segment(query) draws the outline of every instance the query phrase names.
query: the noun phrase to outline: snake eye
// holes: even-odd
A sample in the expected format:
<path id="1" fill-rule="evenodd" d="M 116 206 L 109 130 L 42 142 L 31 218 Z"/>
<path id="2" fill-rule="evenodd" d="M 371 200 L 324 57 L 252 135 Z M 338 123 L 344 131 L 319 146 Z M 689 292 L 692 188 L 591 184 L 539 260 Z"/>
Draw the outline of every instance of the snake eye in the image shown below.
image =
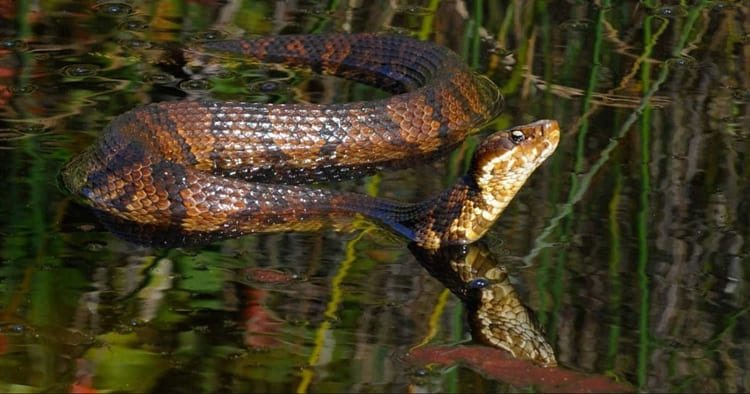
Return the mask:
<path id="1" fill-rule="evenodd" d="M 522 131 L 515 129 L 517 130 L 512 130 L 510 133 L 510 137 L 511 141 L 515 144 L 519 144 L 524 141 L 526 137 Z"/>
<path id="2" fill-rule="evenodd" d="M 470 281 L 467 285 L 468 288 L 474 290 L 483 288 L 489 286 L 490 282 L 485 278 L 478 278 Z"/>

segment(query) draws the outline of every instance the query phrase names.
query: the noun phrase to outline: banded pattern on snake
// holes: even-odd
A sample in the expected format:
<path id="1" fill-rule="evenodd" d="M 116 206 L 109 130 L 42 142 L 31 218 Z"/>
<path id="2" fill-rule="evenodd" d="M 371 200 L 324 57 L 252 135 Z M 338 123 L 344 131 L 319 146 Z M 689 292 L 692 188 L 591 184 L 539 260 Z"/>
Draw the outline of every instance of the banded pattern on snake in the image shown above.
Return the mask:
<path id="1" fill-rule="evenodd" d="M 468 135 L 496 116 L 504 102 L 493 82 L 470 71 L 457 55 L 441 46 L 404 37 L 373 34 L 330 34 L 326 35 L 294 35 L 203 43 L 201 50 L 241 55 L 251 60 L 301 67 L 372 84 L 395 94 L 387 99 L 326 105 L 308 104 L 262 104 L 242 102 L 196 101 L 161 102 L 140 107 L 114 118 L 94 145 L 71 161 L 62 172 L 66 187 L 108 220 L 135 224 L 154 232 L 181 233 L 180 240 L 193 243 L 257 232 L 306 230 L 315 227 L 322 218 L 359 213 L 379 222 L 424 248 L 436 249 L 444 245 L 469 243 L 481 238 L 530 175 L 554 150 L 559 138 L 559 127 L 555 121 L 541 121 L 494 134 L 485 140 L 475 154 L 469 174 L 433 200 L 410 204 L 294 184 L 350 176 L 431 158 L 457 145 Z"/>

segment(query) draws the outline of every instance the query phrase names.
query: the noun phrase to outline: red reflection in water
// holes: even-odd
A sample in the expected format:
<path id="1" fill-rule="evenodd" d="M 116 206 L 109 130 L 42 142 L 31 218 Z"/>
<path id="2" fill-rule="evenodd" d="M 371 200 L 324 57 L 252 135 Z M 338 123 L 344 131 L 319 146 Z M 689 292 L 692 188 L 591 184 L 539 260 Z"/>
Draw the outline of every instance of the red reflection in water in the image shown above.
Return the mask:
<path id="1" fill-rule="evenodd" d="M 631 392 L 636 390 L 631 386 L 617 382 L 603 376 L 585 374 L 568 370 L 558 367 L 548 368 L 538 366 L 529 361 L 514 359 L 505 351 L 498 349 L 481 346 L 458 346 L 456 347 L 428 347 L 416 349 L 410 353 L 409 358 L 413 363 L 450 365 L 461 363 L 489 377 L 520 387 L 533 386 L 543 392 L 565 392 L 588 393 L 608 392 L 612 393 Z"/>
<path id="2" fill-rule="evenodd" d="M 90 362 L 84 359 L 78 359 L 76 362 L 76 380 L 71 386 L 70 393 L 75 394 L 86 394 L 97 393 L 97 391 L 93 385 L 93 379 L 94 375 L 93 371 L 93 367 Z"/>
<path id="3" fill-rule="evenodd" d="M 271 314 L 265 306 L 265 301 L 268 296 L 267 290 L 252 288 L 248 288 L 243 291 L 247 300 L 243 312 L 243 317 L 245 321 L 245 330 L 244 341 L 245 345 L 255 348 L 271 348 L 279 346 L 279 342 L 276 336 L 279 326 L 281 322 Z"/>

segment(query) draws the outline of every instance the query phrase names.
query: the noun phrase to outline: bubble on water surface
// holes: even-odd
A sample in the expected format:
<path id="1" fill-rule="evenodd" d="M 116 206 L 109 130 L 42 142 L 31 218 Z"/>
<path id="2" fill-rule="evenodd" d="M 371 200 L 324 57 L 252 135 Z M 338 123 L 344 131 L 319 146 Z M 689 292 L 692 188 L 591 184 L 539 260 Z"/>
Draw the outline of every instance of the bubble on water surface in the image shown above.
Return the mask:
<path id="1" fill-rule="evenodd" d="M 396 9 L 396 12 L 401 13 L 417 16 L 428 16 L 433 14 L 435 12 L 426 7 L 415 6 L 411 5 L 405 5 L 407 6 L 402 6 Z"/>
<path id="2" fill-rule="evenodd" d="M 718 1 L 713 3 L 711 7 L 711 11 L 716 12 L 722 12 L 733 8 L 733 6 L 723 1 Z"/>
<path id="3" fill-rule="evenodd" d="M 327 18 L 335 15 L 334 12 L 326 9 L 316 8 L 302 8 L 297 11 L 298 14 L 323 18 Z M 269 17 L 268 21 L 273 20 L 272 17 Z"/>
<path id="4" fill-rule="evenodd" d="M 77 229 L 84 232 L 90 232 L 96 229 L 96 226 L 92 224 L 82 224 L 78 226 L 77 225 Z"/>
<path id="5" fill-rule="evenodd" d="M 96 241 L 92 241 L 85 244 L 85 248 L 90 251 L 94 251 L 94 252 L 103 250 L 106 248 L 107 244 L 103 242 Z"/>
<path id="6" fill-rule="evenodd" d="M 673 58 L 667 60 L 666 63 L 669 67 L 677 69 L 687 69 L 694 68 L 696 64 L 696 60 L 694 58 L 687 56 L 681 56 Z"/>
<path id="7" fill-rule="evenodd" d="M 155 73 L 146 74 L 144 77 L 144 81 L 156 84 L 165 84 L 173 82 L 176 78 L 174 76 L 168 73 L 162 72 L 153 72 Z"/>
<path id="8" fill-rule="evenodd" d="M 40 134 L 48 130 L 44 124 L 28 122 L 24 122 L 24 123 L 12 129 L 17 132 L 25 135 Z"/>
<path id="9" fill-rule="evenodd" d="M 209 81 L 200 79 L 196 79 L 194 80 L 189 80 L 183 81 L 179 84 L 179 88 L 185 91 L 205 91 L 211 89 L 212 85 Z"/>
<path id="10" fill-rule="evenodd" d="M 413 373 L 413 376 L 421 378 L 426 377 L 430 375 L 430 371 L 425 368 L 421 368 L 421 367 L 413 370 L 412 375 Z"/>
<path id="11" fill-rule="evenodd" d="M 10 87 L 10 91 L 16 95 L 24 95 L 32 93 L 36 91 L 37 90 L 37 86 L 32 84 L 27 84 L 23 86 L 12 86 Z"/>
<path id="12" fill-rule="evenodd" d="M 15 39 L 2 39 L 0 42 L 0 49 L 8 50 L 18 52 L 25 51 L 28 47 L 27 43 L 21 40 Z"/>
<path id="13" fill-rule="evenodd" d="M 129 19 L 120 25 L 121 28 L 126 30 L 139 31 L 148 29 L 149 25 L 146 21 L 138 19 Z"/>
<path id="14" fill-rule="evenodd" d="M 584 19 L 577 19 L 575 20 L 569 20 L 562 23 L 559 26 L 561 30 L 570 31 L 585 31 L 590 29 L 593 24 L 592 20 Z"/>
<path id="15" fill-rule="evenodd" d="M 406 28 L 389 25 L 390 26 L 384 26 L 384 32 L 397 35 L 406 36 L 414 38 L 418 37 L 418 32 L 407 29 Z"/>
<path id="16" fill-rule="evenodd" d="M 227 34 L 221 31 L 215 30 L 210 30 L 202 32 L 196 33 L 192 38 L 197 41 L 207 41 L 218 40 L 226 38 Z"/>
<path id="17" fill-rule="evenodd" d="M 659 17 L 668 18 L 673 18 L 682 17 L 688 14 L 683 7 L 677 6 L 663 6 L 653 10 L 652 15 Z"/>
<path id="18" fill-rule="evenodd" d="M 126 324 L 131 327 L 136 327 L 143 326 L 145 323 L 145 321 L 141 319 L 133 318 Z"/>
<path id="19" fill-rule="evenodd" d="M 100 69 L 100 67 L 96 65 L 92 64 L 74 64 L 63 67 L 60 71 L 63 75 L 71 77 L 84 77 L 96 75 Z"/>
<path id="20" fill-rule="evenodd" d="M 114 17 L 130 15 L 133 11 L 131 6 L 127 4 L 121 3 L 111 2 L 113 3 L 103 3 L 96 6 L 95 9 L 98 14 L 106 16 L 114 16 Z"/>
<path id="21" fill-rule="evenodd" d="M 125 40 L 121 40 L 120 43 L 122 46 L 131 49 L 148 49 L 152 47 L 152 44 L 148 41 L 137 39 L 129 39 Z"/>

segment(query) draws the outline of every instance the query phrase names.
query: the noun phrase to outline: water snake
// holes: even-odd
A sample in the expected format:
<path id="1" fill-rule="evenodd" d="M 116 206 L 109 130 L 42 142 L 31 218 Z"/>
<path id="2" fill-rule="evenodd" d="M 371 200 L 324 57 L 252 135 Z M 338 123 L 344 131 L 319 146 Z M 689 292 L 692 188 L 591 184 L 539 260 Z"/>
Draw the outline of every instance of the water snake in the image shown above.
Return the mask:
<path id="1" fill-rule="evenodd" d="M 285 64 L 368 83 L 394 94 L 386 99 L 335 104 L 266 104 L 201 100 L 152 103 L 116 116 L 93 145 L 63 168 L 64 185 L 104 217 L 151 229 L 150 233 L 178 233 L 187 241 L 234 237 L 249 233 L 310 229 L 321 218 L 357 212 L 380 222 L 424 248 L 435 249 L 445 245 L 471 243 L 484 234 L 534 170 L 556 149 L 560 131 L 555 121 L 541 121 L 496 133 L 484 140 L 473 157 L 470 173 L 436 198 L 422 203 L 410 204 L 296 184 L 360 174 L 432 157 L 455 146 L 471 133 L 496 116 L 502 107 L 502 98 L 493 82 L 472 72 L 456 54 L 439 45 L 398 36 L 374 34 L 331 34 L 323 35 L 285 35 L 243 40 L 214 41 L 201 44 L 200 51 L 229 53 L 260 62 Z"/>

